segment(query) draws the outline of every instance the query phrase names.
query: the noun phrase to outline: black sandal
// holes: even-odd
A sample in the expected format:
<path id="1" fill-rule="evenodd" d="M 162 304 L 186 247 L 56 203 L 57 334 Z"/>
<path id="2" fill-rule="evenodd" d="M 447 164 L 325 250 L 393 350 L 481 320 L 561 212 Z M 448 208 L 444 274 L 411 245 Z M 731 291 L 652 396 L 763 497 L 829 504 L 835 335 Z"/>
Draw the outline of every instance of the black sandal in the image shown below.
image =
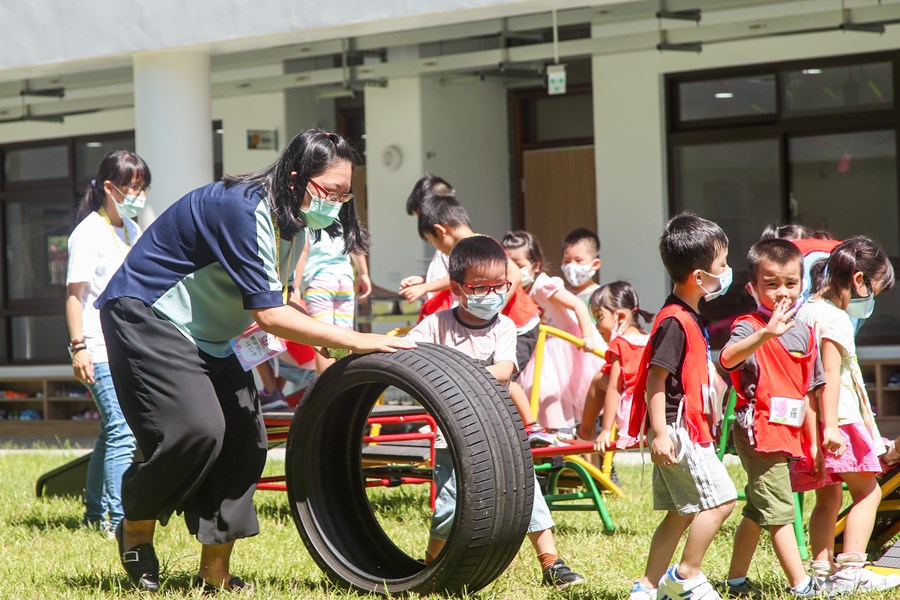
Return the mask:
<path id="1" fill-rule="evenodd" d="M 131 581 L 137 588 L 149 591 L 158 591 L 160 587 L 159 580 L 159 562 L 151 543 L 143 543 L 133 547 L 129 551 L 124 550 L 124 535 L 122 521 L 116 526 L 115 535 L 122 565 Z"/>
<path id="2" fill-rule="evenodd" d="M 213 585 L 206 581 L 199 575 L 195 575 L 192 580 L 192 588 L 201 588 L 203 593 L 216 593 L 221 591 L 230 592 L 239 592 L 252 595 L 255 591 L 253 584 L 248 583 L 236 576 L 232 576 L 224 586 L 218 587 Z"/>

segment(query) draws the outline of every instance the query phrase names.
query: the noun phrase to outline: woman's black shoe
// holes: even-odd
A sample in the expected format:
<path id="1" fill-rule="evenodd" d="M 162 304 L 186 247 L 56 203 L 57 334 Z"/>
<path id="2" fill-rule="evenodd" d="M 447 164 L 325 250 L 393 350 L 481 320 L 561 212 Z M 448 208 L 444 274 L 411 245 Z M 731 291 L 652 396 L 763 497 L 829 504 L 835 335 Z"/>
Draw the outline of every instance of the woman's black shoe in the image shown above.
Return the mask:
<path id="1" fill-rule="evenodd" d="M 116 528 L 115 535 L 122 565 L 134 585 L 140 589 L 151 591 L 159 591 L 159 563 L 152 544 L 148 543 L 139 544 L 128 551 L 124 550 L 123 534 L 123 525 L 120 521 Z"/>

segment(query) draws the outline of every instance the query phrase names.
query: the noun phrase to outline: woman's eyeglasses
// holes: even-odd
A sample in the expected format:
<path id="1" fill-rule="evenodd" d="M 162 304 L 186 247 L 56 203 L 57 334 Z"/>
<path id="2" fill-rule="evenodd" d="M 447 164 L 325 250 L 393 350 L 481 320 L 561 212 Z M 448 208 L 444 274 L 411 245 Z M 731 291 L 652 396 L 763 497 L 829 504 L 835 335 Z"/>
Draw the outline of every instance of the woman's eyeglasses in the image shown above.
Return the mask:
<path id="1" fill-rule="evenodd" d="M 334 192 L 331 192 L 321 186 L 312 179 L 308 179 L 309 183 L 314 187 L 321 196 L 323 198 L 329 201 L 339 203 L 344 203 L 350 201 L 353 197 L 353 193 L 338 194 Z"/>

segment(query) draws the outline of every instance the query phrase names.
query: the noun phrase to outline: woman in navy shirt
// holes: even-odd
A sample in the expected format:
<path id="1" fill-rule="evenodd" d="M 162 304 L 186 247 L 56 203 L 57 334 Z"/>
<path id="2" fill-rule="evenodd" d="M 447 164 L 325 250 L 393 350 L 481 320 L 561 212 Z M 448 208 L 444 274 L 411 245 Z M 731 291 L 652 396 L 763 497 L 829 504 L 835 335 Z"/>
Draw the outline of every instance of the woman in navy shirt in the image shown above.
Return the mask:
<path id="1" fill-rule="evenodd" d="M 358 222 L 350 191 L 354 151 L 342 137 L 313 128 L 296 136 L 273 164 L 260 172 L 225 179 L 192 191 L 168 208 L 144 233 L 96 303 L 109 349 L 111 371 L 125 418 L 134 433 L 145 461 L 131 465 L 123 477 L 124 520 L 116 532 L 123 566 L 136 586 L 153 591 L 159 587 L 159 564 L 152 544 L 156 520 L 165 525 L 173 512 L 183 512 L 188 528 L 202 545 L 199 574 L 193 580 L 197 587 L 233 589 L 249 586 L 229 571 L 229 562 L 234 540 L 259 533 L 252 497 L 266 460 L 266 436 L 252 373 L 244 370 L 234 352 L 235 339 L 254 323 L 265 332 L 300 343 L 351 350 L 358 353 L 414 347 L 411 341 L 361 333 L 316 321 L 286 299 L 286 285 L 304 245 L 306 228 L 324 229 L 340 218 L 348 252 L 365 252 L 369 238 Z"/>

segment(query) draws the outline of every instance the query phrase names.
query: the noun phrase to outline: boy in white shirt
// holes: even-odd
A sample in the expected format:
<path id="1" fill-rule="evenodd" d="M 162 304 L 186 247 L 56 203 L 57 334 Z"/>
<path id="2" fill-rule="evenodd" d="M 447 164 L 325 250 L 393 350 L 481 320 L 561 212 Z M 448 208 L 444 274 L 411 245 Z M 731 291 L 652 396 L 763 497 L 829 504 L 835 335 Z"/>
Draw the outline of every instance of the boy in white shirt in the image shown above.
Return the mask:
<path id="1" fill-rule="evenodd" d="M 472 236 L 459 241 L 450 252 L 449 269 L 451 290 L 459 300 L 459 306 L 430 315 L 412 330 L 407 337 L 415 341 L 436 343 L 459 350 L 487 369 L 502 385 L 507 385 L 518 368 L 516 360 L 516 327 L 511 319 L 499 313 L 505 302 L 510 283 L 507 278 L 507 256 L 498 242 L 487 236 Z M 584 583 L 584 577 L 570 570 L 559 557 L 552 534 L 553 520 L 536 480 L 534 508 L 527 534 L 537 553 L 543 572 L 543 584 L 562 590 Z M 439 431 L 435 441 L 434 477 L 437 493 L 430 537 L 425 562 L 431 564 L 440 553 L 451 530 L 456 506 L 456 485 L 452 458 Z"/>

